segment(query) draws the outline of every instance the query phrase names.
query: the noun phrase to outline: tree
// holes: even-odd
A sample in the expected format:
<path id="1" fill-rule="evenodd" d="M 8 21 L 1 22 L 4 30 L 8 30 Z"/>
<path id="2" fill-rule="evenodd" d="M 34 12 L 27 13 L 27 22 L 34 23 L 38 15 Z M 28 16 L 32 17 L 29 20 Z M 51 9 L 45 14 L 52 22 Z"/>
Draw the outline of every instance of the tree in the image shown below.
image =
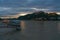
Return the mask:
<path id="1" fill-rule="evenodd" d="M 49 21 L 51 17 L 52 19 L 53 20 L 57 20 L 58 19 L 58 15 L 55 13 L 49 13 L 48 15 Z"/>
<path id="2" fill-rule="evenodd" d="M 0 19 L 1 21 L 1 17 Z"/>

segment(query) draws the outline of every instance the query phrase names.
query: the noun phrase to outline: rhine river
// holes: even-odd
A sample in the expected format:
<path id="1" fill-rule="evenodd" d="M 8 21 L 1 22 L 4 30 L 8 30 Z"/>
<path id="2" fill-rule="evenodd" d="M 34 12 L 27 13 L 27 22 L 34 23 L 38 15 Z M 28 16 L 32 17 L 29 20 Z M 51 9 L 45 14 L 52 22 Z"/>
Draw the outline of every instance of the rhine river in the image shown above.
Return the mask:
<path id="1" fill-rule="evenodd" d="M 23 30 L 19 31 L 16 31 L 15 28 L 0 28 L 0 40 L 60 40 L 60 21 L 22 21 L 20 22 L 21 28 Z"/>

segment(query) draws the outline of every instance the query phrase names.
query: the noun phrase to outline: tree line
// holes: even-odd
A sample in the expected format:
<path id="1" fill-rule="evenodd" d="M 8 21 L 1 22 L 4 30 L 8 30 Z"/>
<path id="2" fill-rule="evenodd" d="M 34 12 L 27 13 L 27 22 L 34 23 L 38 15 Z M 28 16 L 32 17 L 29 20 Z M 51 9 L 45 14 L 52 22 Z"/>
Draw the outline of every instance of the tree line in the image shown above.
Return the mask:
<path id="1" fill-rule="evenodd" d="M 52 13 L 48 13 L 41 11 L 37 12 L 35 12 L 31 14 L 26 14 L 28 15 L 18 17 L 19 20 L 59 20 L 59 18 L 60 14 L 59 16 L 58 14 L 54 12 Z"/>
<path id="2" fill-rule="evenodd" d="M 41 11 L 37 12 L 33 12 L 32 14 L 28 14 L 24 16 L 20 16 L 17 18 L 10 18 L 7 20 L 60 20 L 60 15 L 56 14 L 58 13 L 52 12 L 54 13 L 49 13 Z M 0 20 L 4 20 L 2 19 L 0 18 Z"/>

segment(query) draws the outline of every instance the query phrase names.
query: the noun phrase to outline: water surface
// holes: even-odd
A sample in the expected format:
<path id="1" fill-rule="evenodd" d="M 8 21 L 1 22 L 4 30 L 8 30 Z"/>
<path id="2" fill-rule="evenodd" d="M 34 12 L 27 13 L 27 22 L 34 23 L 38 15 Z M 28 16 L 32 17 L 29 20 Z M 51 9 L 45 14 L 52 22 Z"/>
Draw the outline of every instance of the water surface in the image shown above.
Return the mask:
<path id="1" fill-rule="evenodd" d="M 15 31 L 5 34 L 4 34 L 0 36 L 1 38 L 0 39 L 3 40 L 60 40 L 60 21 L 21 21 L 21 25 L 20 23 L 22 30 L 20 31 Z"/>

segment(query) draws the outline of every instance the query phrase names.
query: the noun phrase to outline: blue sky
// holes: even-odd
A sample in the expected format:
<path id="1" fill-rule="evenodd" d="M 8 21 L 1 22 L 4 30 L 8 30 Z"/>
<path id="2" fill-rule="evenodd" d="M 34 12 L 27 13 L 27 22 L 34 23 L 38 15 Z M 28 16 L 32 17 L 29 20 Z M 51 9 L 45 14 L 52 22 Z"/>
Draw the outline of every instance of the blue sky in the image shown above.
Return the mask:
<path id="1" fill-rule="evenodd" d="M 29 11 L 34 11 L 38 9 L 38 10 L 42 9 L 48 9 L 48 11 L 60 11 L 60 1 L 58 0 L 0 0 L 0 15 L 14 15 L 19 12 L 23 12 L 26 11 L 24 12 Z M 43 10 L 45 11 L 47 10 Z"/>

